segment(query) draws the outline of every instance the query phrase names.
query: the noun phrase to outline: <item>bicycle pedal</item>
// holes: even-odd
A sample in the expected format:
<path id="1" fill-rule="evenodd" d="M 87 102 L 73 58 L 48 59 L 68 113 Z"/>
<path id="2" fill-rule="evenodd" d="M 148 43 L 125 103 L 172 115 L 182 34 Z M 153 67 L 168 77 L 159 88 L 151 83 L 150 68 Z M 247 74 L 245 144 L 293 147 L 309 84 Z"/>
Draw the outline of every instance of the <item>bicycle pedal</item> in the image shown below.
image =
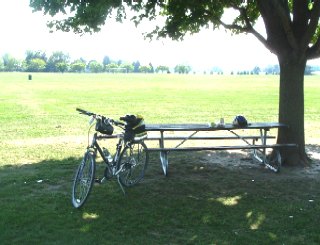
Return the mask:
<path id="1" fill-rule="evenodd" d="M 95 184 L 101 184 L 102 183 L 102 179 L 96 178 L 94 181 Z"/>

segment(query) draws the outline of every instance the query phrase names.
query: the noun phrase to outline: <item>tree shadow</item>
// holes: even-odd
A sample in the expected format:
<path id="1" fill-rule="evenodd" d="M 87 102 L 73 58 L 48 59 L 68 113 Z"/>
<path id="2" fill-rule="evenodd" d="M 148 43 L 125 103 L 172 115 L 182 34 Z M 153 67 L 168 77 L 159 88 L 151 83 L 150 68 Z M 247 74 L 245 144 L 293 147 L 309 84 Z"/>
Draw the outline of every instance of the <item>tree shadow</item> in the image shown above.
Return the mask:
<path id="1" fill-rule="evenodd" d="M 12 242 L 41 243 L 51 241 L 55 244 L 86 244 L 90 243 L 117 244 L 242 244 L 299 243 L 299 241 L 311 244 L 320 241 L 317 229 L 320 223 L 315 213 L 319 213 L 320 208 L 318 200 L 320 193 L 320 185 L 319 180 L 306 181 L 284 178 L 261 167 L 250 163 L 251 159 L 244 153 L 212 152 L 194 152 L 170 155 L 169 176 L 163 176 L 160 166 L 158 154 L 152 154 L 145 178 L 141 183 L 127 190 L 127 194 L 124 196 L 115 180 L 94 187 L 85 206 L 81 209 L 74 209 L 71 204 L 71 188 L 74 174 L 81 158 L 69 158 L 61 160 L 47 160 L 32 164 L 18 166 L 8 165 L 0 167 L 0 197 L 2 205 L 0 216 L 0 235 L 7 244 Z M 221 157 L 230 164 L 236 159 L 245 165 L 242 167 L 225 167 L 221 164 L 215 164 Z M 315 152 L 319 152 L 319 146 L 311 146 Z M 98 166 L 97 170 L 98 174 L 103 170 L 103 166 Z M 19 233 L 15 232 L 19 225 Z"/>

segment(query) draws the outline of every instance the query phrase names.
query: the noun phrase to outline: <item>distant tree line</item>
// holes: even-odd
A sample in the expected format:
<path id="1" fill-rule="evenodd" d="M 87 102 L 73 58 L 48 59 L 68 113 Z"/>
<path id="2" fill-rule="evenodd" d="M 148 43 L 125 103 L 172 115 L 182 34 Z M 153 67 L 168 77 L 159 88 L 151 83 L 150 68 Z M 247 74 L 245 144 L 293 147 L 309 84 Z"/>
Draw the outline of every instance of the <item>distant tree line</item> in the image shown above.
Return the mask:
<path id="1" fill-rule="evenodd" d="M 116 61 L 111 60 L 108 56 L 104 57 L 102 62 L 91 60 L 88 63 L 85 59 L 81 58 L 71 61 L 69 55 L 60 51 L 54 52 L 48 57 L 46 53 L 41 51 L 29 51 L 26 52 L 26 56 L 24 60 L 19 60 L 9 54 L 6 54 L 0 57 L 0 71 L 5 71 L 10 72 L 14 71 L 35 72 L 58 72 L 62 73 L 67 72 L 73 72 L 80 73 L 84 72 L 97 73 L 107 72 L 112 73 L 155 73 L 153 72 L 162 73 L 170 73 L 169 67 L 162 65 L 154 68 L 152 64 L 145 65 L 141 65 L 139 61 L 135 61 L 131 63 L 120 60 Z"/>
<path id="2" fill-rule="evenodd" d="M 41 51 L 32 51 L 28 50 L 25 59 L 21 61 L 8 54 L 3 55 L 0 59 L 0 71 L 5 71 L 10 72 L 14 71 L 35 72 L 58 72 L 62 73 L 67 72 L 83 73 L 81 72 L 100 73 L 104 72 L 111 73 L 170 73 L 170 70 L 168 66 L 161 65 L 154 67 L 151 62 L 147 65 L 141 65 L 139 61 L 129 62 L 124 62 L 121 60 L 116 61 L 111 60 L 109 56 L 105 56 L 101 62 L 94 60 L 90 60 L 88 63 L 85 59 L 81 58 L 71 61 L 69 55 L 60 51 L 54 52 L 48 57 L 46 53 Z M 256 65 L 252 70 L 244 70 L 235 72 L 231 72 L 231 75 L 250 75 L 267 74 L 280 75 L 280 70 L 279 65 L 271 65 L 262 69 Z M 191 66 L 183 64 L 179 64 L 174 67 L 173 72 L 180 74 L 189 74 L 192 70 Z M 313 72 L 320 71 L 320 67 L 307 65 L 305 71 L 305 75 L 311 75 Z M 223 70 L 218 67 L 214 67 L 209 71 L 205 71 L 202 73 L 206 74 L 206 73 L 222 75 L 224 74 Z"/>
<path id="3" fill-rule="evenodd" d="M 280 75 L 280 69 L 279 65 L 270 65 L 266 67 L 263 70 L 258 67 L 259 66 L 254 67 L 251 71 L 246 70 L 237 72 L 238 75 L 257 75 L 263 73 L 267 75 Z M 305 71 L 305 75 L 311 75 L 312 73 L 320 70 L 319 67 L 314 66 L 306 65 Z"/>

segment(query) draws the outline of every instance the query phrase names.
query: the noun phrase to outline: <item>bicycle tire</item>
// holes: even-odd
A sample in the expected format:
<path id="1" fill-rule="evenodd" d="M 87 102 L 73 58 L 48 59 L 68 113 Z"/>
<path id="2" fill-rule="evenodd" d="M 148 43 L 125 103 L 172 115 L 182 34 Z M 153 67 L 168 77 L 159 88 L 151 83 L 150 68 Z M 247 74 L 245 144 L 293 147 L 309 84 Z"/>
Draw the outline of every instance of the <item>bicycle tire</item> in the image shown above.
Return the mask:
<path id="1" fill-rule="evenodd" d="M 75 208 L 79 208 L 83 206 L 83 205 L 87 199 L 91 191 L 93 185 L 95 173 L 95 157 L 93 152 L 89 151 L 87 151 L 84 156 L 82 161 L 79 166 L 76 172 L 73 184 L 72 191 L 72 203 Z"/>
<path id="2" fill-rule="evenodd" d="M 145 143 L 141 141 L 142 142 L 138 142 L 132 143 L 126 146 L 122 151 L 120 155 L 119 161 L 118 163 L 120 168 L 123 164 L 123 168 L 120 172 L 118 176 L 120 183 L 124 186 L 129 187 L 134 185 L 143 179 L 144 175 L 149 159 L 149 154 L 146 147 Z"/>

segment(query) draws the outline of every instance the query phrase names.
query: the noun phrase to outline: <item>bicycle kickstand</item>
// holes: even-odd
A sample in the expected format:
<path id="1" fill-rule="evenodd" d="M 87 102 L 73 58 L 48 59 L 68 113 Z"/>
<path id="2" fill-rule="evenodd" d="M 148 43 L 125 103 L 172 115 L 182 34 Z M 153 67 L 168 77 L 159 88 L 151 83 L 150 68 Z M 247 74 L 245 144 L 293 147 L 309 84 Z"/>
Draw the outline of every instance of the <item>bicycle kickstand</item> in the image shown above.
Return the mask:
<path id="1" fill-rule="evenodd" d="M 117 178 L 117 180 L 119 185 L 124 195 L 126 195 L 125 189 L 124 188 L 119 179 L 119 175 Z"/>

